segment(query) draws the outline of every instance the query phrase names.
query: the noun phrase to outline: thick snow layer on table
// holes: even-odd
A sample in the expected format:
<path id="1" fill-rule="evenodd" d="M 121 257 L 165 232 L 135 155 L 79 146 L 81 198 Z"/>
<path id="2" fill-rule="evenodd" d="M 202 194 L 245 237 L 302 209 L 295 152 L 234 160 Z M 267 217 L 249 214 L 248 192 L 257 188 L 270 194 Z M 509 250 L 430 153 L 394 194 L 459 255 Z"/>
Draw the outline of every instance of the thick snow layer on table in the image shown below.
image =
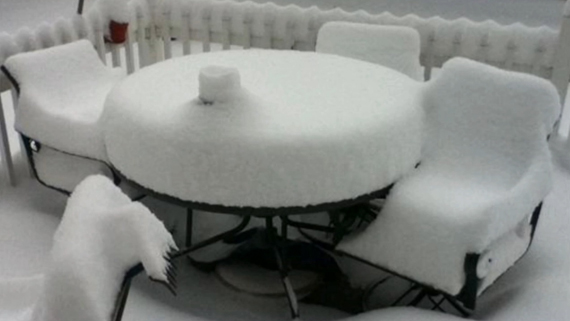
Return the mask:
<path id="1" fill-rule="evenodd" d="M 124 77 L 124 71 L 117 69 L 109 69 L 102 64 L 90 42 L 85 39 L 76 42 L 47 49 L 13 56 L 6 61 L 5 66 L 20 86 L 20 95 L 16 113 L 15 127 L 20 132 L 42 143 L 70 153 L 105 160 L 106 156 L 102 135 L 98 121 L 103 108 L 105 97 L 115 83 Z"/>
<path id="2" fill-rule="evenodd" d="M 419 61 L 420 53 L 420 36 L 416 30 L 408 27 L 396 26 L 382 26 L 343 22 L 328 22 L 321 27 L 318 34 L 316 48 L 317 52 L 336 54 L 383 65 L 401 72 L 417 80 L 423 80 L 422 69 Z"/>
<path id="3" fill-rule="evenodd" d="M 515 233 L 522 243 L 528 241 L 528 231 L 522 224 L 551 189 L 551 159 L 546 140 L 560 109 L 557 93 L 553 86 L 545 80 L 524 74 L 509 72 L 461 58 L 454 58 L 444 65 L 439 76 L 427 85 L 425 102 L 428 134 L 420 167 L 394 186 L 377 219 L 362 233 L 340 244 L 340 249 L 452 294 L 458 294 L 464 282 L 463 263 L 466 253 L 482 253 L 484 259 L 495 254 L 514 255 L 522 253 L 519 247 L 504 234 Z M 498 270 L 504 271 L 516 257 L 493 258 L 492 266 L 479 266 L 480 277 L 491 277 Z M 504 250 L 505 244 L 513 244 L 508 251 Z"/>
<path id="4" fill-rule="evenodd" d="M 102 119 L 110 162 L 128 177 L 147 187 L 182 199 L 229 206 L 301 206 L 349 199 L 381 189 L 398 178 L 414 166 L 419 159 L 423 119 L 420 90 L 421 85 L 402 74 L 384 67 L 338 56 L 312 53 L 252 50 L 214 53 L 174 59 L 143 69 L 115 87 L 108 97 Z M 204 105 L 199 98 L 199 71 L 210 64 L 238 68 L 241 78 L 242 90 L 230 101 Z"/>
<path id="5" fill-rule="evenodd" d="M 107 320 L 114 307 L 117 294 L 127 270 L 141 262 L 148 275 L 153 278 L 166 281 L 166 271 L 168 264 L 164 258 L 170 247 L 175 247 L 173 239 L 158 219 L 142 204 L 131 202 L 109 179 L 102 176 L 90 176 L 79 185 L 69 199 L 61 222 L 54 236 L 54 243 L 51 255 L 51 260 L 45 273 L 43 285 L 33 311 L 32 320 L 52 321 L 73 320 L 98 321 Z"/>

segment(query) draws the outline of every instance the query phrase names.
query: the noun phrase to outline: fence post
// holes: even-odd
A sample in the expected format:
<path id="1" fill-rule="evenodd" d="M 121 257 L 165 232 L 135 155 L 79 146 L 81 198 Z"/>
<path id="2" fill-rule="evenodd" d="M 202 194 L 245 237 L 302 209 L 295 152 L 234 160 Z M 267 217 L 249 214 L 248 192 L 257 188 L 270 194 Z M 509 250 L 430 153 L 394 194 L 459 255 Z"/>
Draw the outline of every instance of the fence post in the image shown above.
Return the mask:
<path id="1" fill-rule="evenodd" d="M 157 0 L 147 0 L 147 2 L 150 18 L 148 41 L 149 47 L 149 64 L 153 64 L 159 61 L 163 60 L 163 49 L 160 43 L 161 40 L 157 31 L 159 27 L 159 15 L 160 13 L 156 11 L 159 9 L 158 5 Z"/>
<path id="2" fill-rule="evenodd" d="M 1 96 L 0 99 L 0 149 L 2 153 L 2 160 L 5 170 L 7 174 L 8 180 L 11 186 L 16 186 L 16 180 L 15 173 L 12 161 L 12 157 L 10 149 L 8 136 L 6 123 L 4 114 L 3 110 L 3 106 Z"/>
<path id="3" fill-rule="evenodd" d="M 560 96 L 561 101 L 563 108 L 566 99 L 568 84 L 570 80 L 570 2 L 567 1 L 564 8 L 564 14 L 561 27 L 559 32 L 558 41 L 554 57 L 552 77 L 551 81 L 556 87 Z M 562 114 L 570 112 L 570 111 L 562 109 Z"/>
<path id="4" fill-rule="evenodd" d="M 77 12 L 80 16 L 83 13 L 84 1 L 85 0 L 79 0 Z"/>

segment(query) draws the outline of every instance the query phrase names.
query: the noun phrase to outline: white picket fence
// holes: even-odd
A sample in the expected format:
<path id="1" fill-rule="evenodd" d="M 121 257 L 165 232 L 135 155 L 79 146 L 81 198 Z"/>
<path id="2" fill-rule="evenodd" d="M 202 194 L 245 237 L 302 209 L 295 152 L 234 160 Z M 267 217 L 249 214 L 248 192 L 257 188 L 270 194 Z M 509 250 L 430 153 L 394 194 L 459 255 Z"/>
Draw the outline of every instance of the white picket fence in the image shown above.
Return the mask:
<path id="1" fill-rule="evenodd" d="M 311 51 L 315 49 L 316 39 L 319 28 L 327 21 L 347 21 L 376 24 L 409 26 L 416 29 L 421 37 L 421 52 L 420 61 L 425 70 L 425 80 L 429 79 L 433 68 L 440 66 L 451 57 L 462 56 L 506 69 L 529 73 L 551 80 L 558 90 L 563 102 L 570 77 L 570 14 L 565 14 L 561 29 L 557 31 L 547 27 L 531 28 L 521 24 L 501 25 L 493 21 L 475 22 L 463 18 L 450 21 L 437 17 L 425 19 L 412 14 L 399 18 L 387 12 L 375 15 L 362 11 L 348 12 L 338 9 L 323 11 L 315 7 L 303 8 L 292 5 L 283 7 L 272 4 L 258 4 L 250 2 L 195 0 L 164 0 L 159 4 L 154 0 L 131 0 L 129 4 L 131 19 L 126 44 L 116 45 L 105 43 L 104 36 L 108 20 L 96 7 L 83 15 L 61 20 L 52 25 L 43 25 L 34 30 L 23 29 L 12 35 L 0 33 L 0 65 L 12 54 L 50 47 L 82 38 L 89 39 L 94 45 L 103 61 L 114 66 L 122 66 L 130 73 L 140 68 L 174 56 L 192 54 L 197 41 L 202 52 L 212 51 L 215 46 L 223 50 L 254 47 L 270 49 Z M 13 185 L 15 180 L 2 105 L 0 98 L 0 144 L 4 166 Z M 0 74 L 0 93 L 12 89 L 4 76 Z"/>

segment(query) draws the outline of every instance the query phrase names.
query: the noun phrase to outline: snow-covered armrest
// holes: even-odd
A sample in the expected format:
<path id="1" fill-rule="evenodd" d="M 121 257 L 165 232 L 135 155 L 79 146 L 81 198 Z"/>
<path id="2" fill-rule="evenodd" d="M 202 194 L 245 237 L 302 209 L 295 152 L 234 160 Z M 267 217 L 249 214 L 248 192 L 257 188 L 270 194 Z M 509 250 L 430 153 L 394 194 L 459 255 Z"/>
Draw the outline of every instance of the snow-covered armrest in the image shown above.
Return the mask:
<path id="1" fill-rule="evenodd" d="M 90 176 L 78 185 L 69 199 L 62 220 L 55 234 L 50 264 L 46 273 L 42 291 L 34 309 L 34 320 L 72 320 L 95 321 L 108 320 L 113 311 L 119 290 L 126 272 L 140 262 L 149 276 L 156 280 L 167 281 L 168 262 L 165 257 L 170 249 L 176 247 L 172 237 L 161 222 L 144 206 L 137 202 L 133 202 L 107 178 L 102 176 Z"/>

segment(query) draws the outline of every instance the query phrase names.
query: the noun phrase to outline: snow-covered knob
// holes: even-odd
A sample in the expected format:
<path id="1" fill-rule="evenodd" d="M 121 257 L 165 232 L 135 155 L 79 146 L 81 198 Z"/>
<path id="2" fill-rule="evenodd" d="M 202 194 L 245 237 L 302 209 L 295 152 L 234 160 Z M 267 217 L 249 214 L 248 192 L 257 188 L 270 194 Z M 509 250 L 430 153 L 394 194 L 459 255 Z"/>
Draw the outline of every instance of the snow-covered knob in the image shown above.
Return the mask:
<path id="1" fill-rule="evenodd" d="M 199 99 L 206 104 L 212 104 L 218 102 L 226 102 L 232 94 L 240 90 L 241 88 L 241 84 L 239 71 L 235 68 L 219 66 L 209 66 L 201 69 L 199 76 Z"/>

